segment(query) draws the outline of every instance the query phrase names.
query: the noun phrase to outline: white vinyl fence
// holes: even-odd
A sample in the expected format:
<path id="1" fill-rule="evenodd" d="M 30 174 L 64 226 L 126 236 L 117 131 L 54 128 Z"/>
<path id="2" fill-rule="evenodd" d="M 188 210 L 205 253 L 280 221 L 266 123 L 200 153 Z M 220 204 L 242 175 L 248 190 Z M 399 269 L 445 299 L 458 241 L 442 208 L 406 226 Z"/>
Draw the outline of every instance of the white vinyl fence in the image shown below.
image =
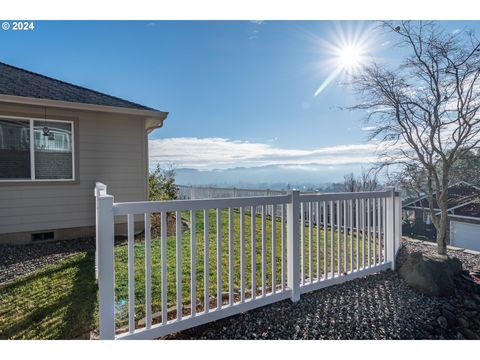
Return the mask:
<path id="1" fill-rule="evenodd" d="M 353 193 L 303 194 L 293 191 L 280 195 L 193 200 L 153 201 L 115 203 L 113 196 L 107 194 L 106 185 L 97 183 L 95 194 L 97 202 L 97 241 L 100 335 L 100 339 L 152 339 L 226 317 L 289 298 L 293 301 L 299 301 L 301 294 L 395 267 L 395 255 L 400 247 L 401 235 L 401 200 L 392 187 L 384 191 Z M 128 226 L 128 327 L 120 328 L 116 326 L 116 289 L 114 245 L 114 218 L 126 215 Z M 143 215 L 145 227 L 144 256 L 144 279 L 145 317 L 142 322 L 136 321 L 135 299 L 138 294 L 135 281 L 134 256 L 134 215 Z M 159 214 L 161 221 L 160 246 L 160 259 L 152 259 L 151 214 Z M 182 237 L 182 218 L 189 217 L 189 237 L 187 249 Z M 168 213 L 175 214 L 175 235 L 170 238 L 167 234 Z M 153 262 L 161 271 L 160 284 L 152 284 Z M 152 299 L 152 285 L 160 287 L 158 298 Z M 222 216 L 227 219 L 227 231 L 222 233 Z M 153 313 L 152 300 L 160 304 L 158 313 Z M 168 274 L 175 274 L 174 281 L 168 282 Z M 209 283 L 213 272 L 216 284 Z M 205 226 L 197 226 L 196 221 L 202 221 Z M 211 251 L 213 235 L 215 252 Z M 280 214 L 273 217 L 267 215 L 268 209 L 270 214 Z M 198 261 L 199 253 L 204 261 Z M 168 297 L 169 292 L 176 295 Z"/>
<path id="2" fill-rule="evenodd" d="M 278 195 L 287 195 L 287 190 L 254 189 L 236 188 L 237 187 L 227 188 L 215 187 L 195 186 L 177 185 L 179 190 L 178 194 L 180 199 L 184 200 L 186 199 L 190 200 L 199 199 L 220 198 L 239 197 L 265 196 Z"/>

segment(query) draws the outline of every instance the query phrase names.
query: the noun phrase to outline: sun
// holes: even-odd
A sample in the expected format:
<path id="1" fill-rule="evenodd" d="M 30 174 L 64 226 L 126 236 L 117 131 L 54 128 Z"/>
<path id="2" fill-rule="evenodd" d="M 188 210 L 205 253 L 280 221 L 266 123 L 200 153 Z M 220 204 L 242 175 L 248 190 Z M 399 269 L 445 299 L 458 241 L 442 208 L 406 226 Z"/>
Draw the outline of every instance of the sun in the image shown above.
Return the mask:
<path id="1" fill-rule="evenodd" d="M 360 26 L 354 27 L 343 27 L 338 25 L 335 32 L 328 37 L 320 41 L 319 47 L 322 58 L 321 65 L 322 71 L 326 71 L 328 75 L 317 89 L 313 96 L 317 96 L 324 90 L 337 78 L 339 78 L 349 81 L 372 61 L 375 48 L 379 42 L 375 28 L 371 26 L 364 27 Z"/>
<path id="2" fill-rule="evenodd" d="M 351 71 L 361 67 L 364 63 L 364 55 L 361 47 L 356 44 L 352 44 L 350 45 L 345 45 L 339 48 L 337 52 L 338 52 L 336 60 L 338 64 L 338 66 L 347 71 Z"/>

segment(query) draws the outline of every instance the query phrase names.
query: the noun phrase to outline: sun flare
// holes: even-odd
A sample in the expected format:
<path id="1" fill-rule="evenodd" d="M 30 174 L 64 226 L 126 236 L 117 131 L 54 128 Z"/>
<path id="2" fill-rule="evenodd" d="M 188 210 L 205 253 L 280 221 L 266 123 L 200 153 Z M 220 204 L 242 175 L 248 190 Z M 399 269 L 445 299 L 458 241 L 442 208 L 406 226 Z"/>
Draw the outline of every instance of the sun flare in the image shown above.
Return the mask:
<path id="1" fill-rule="evenodd" d="M 363 65 L 363 56 L 362 49 L 356 44 L 351 45 L 346 45 L 338 49 L 338 58 L 337 56 L 338 65 L 344 69 L 350 71 Z"/>
<path id="2" fill-rule="evenodd" d="M 330 69 L 328 75 L 313 95 L 318 95 L 330 84 L 337 78 L 342 78 L 349 77 L 356 74 L 369 63 L 372 58 L 371 56 L 375 43 L 378 43 L 375 33 L 370 27 L 364 28 L 343 28 L 339 25 L 329 41 L 321 41 L 322 55 L 326 58 L 322 63 L 322 67 L 326 69 Z"/>

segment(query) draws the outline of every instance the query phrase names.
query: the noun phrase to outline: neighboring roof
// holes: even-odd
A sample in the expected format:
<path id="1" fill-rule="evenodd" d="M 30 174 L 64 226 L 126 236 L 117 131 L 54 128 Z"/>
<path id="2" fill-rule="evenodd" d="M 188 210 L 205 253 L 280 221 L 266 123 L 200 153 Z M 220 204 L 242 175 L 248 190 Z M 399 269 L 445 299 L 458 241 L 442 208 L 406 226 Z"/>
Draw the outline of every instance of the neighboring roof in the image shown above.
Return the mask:
<path id="1" fill-rule="evenodd" d="M 61 101 L 86 104 L 141 110 L 159 111 L 148 107 L 126 100 L 62 81 L 16 67 L 0 62 L 0 94 L 14 96 Z"/>
<path id="2" fill-rule="evenodd" d="M 477 200 L 472 201 L 457 208 L 453 211 L 455 216 L 456 215 L 471 217 L 475 217 L 480 218 L 480 199 L 475 199 Z"/>
<path id="3" fill-rule="evenodd" d="M 449 190 L 448 209 L 457 208 L 461 205 L 472 202 L 473 200 L 480 199 L 480 188 L 465 182 L 460 182 L 449 186 Z M 421 198 L 417 200 L 407 204 L 403 207 L 429 208 L 429 203 L 428 198 L 426 195 Z M 437 210 L 439 207 L 435 200 L 433 206 Z"/>

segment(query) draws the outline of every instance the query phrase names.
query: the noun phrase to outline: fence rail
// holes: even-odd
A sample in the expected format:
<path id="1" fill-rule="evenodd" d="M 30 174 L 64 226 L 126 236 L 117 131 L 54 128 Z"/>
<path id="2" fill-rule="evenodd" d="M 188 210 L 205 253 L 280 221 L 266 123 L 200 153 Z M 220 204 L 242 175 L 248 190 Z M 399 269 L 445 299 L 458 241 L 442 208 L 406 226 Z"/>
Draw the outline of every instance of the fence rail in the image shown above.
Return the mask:
<path id="1" fill-rule="evenodd" d="M 228 188 L 215 187 L 178 185 L 179 193 L 178 191 L 179 199 L 189 199 L 193 200 L 198 199 L 219 198 L 242 197 L 263 196 L 282 195 L 286 195 L 288 191 L 286 190 L 257 189 L 238 188 L 234 187 Z"/>
<path id="2" fill-rule="evenodd" d="M 102 339 L 146 339 L 159 337 L 288 298 L 296 302 L 302 294 L 395 266 L 395 256 L 400 246 L 401 202 L 393 188 L 375 192 L 357 193 L 302 194 L 296 191 L 278 195 L 211 199 L 116 203 L 103 184 L 97 183 L 95 194 L 97 201 L 97 258 L 98 264 L 100 335 Z M 119 321 L 115 308 L 117 304 L 115 266 L 123 266 L 115 256 L 114 243 L 114 218 L 126 216 L 128 226 L 127 255 L 128 278 L 126 283 L 128 302 L 126 326 L 115 326 Z M 134 243 L 134 216 L 141 214 L 145 229 L 144 243 Z M 157 258 L 153 257 L 152 220 L 153 214 L 158 214 L 160 227 Z M 141 247 L 143 254 L 141 287 L 136 287 L 136 248 Z M 168 235 L 168 223 L 173 219 L 174 232 Z M 142 304 L 136 301 L 142 288 Z M 188 229 L 183 228 L 184 221 L 188 222 Z M 158 270 L 159 276 L 152 280 Z"/>

